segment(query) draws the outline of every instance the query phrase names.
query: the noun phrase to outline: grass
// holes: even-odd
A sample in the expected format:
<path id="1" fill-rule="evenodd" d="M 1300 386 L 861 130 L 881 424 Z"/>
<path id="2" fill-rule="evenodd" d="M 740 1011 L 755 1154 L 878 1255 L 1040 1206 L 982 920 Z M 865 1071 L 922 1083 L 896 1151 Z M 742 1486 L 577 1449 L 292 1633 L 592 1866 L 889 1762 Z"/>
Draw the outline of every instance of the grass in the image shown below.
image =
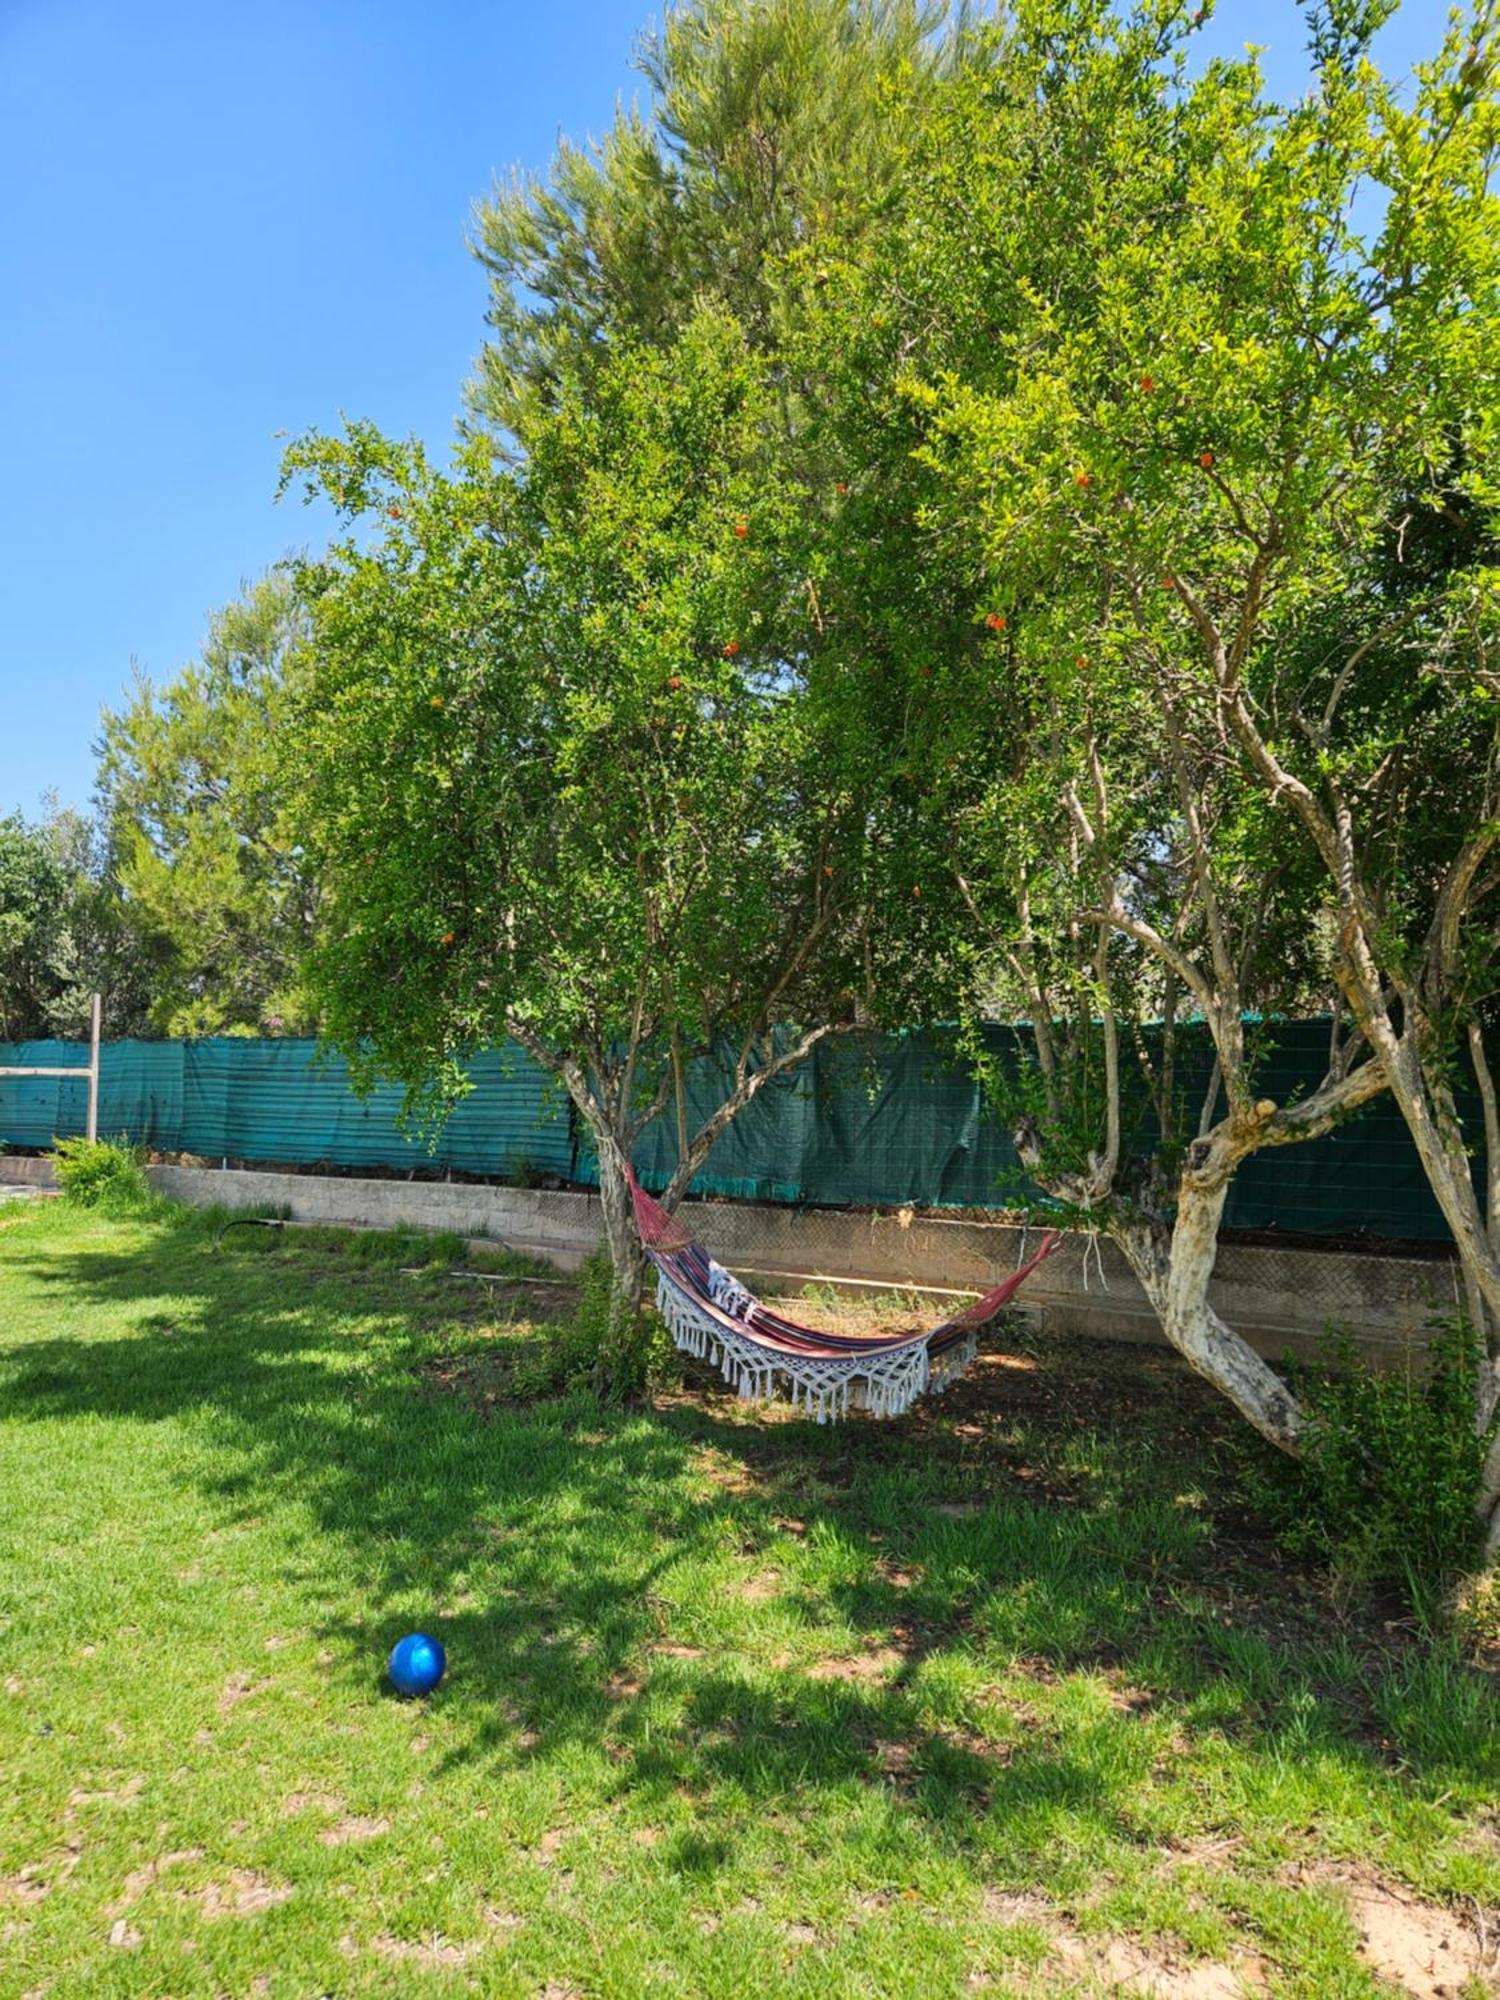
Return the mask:
<path id="1" fill-rule="evenodd" d="M 1001 1336 L 972 1381 L 894 1426 L 761 1420 L 699 1381 L 640 1413 L 607 1412 L 583 1396 L 526 1408 L 509 1397 L 510 1361 L 569 1296 L 556 1286 L 453 1284 L 443 1273 L 462 1245 L 317 1230 L 233 1230 L 216 1246 L 219 1217 L 86 1218 L 37 1202 L 0 1211 L 0 1995 L 365 1994 L 837 1996 L 1135 1991 L 1369 1996 L 1442 1931 L 1475 1993 L 1500 1896 L 1500 1713 L 1490 1679 L 1398 1623 L 1340 1612 L 1317 1577 L 1277 1561 L 1247 1523 L 1220 1411 L 1166 1356 Z M 393 1640 L 419 1626 L 444 1639 L 451 1673 L 424 1704 L 392 1699 L 381 1670 Z"/>

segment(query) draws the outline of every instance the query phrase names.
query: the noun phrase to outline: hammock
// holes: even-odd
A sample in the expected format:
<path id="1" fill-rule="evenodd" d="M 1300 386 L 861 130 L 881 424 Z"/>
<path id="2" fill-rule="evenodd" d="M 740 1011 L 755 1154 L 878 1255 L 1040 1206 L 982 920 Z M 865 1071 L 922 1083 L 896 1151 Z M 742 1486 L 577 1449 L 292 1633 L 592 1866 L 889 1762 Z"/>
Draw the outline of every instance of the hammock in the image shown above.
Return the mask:
<path id="1" fill-rule="evenodd" d="M 641 1244 L 657 1273 L 657 1306 L 679 1349 L 714 1364 L 743 1399 L 769 1400 L 783 1380 L 793 1403 L 821 1423 L 860 1408 L 879 1418 L 904 1414 L 926 1390 L 940 1391 L 974 1362 L 978 1332 L 1002 1310 L 1033 1270 L 1061 1244 L 1056 1232 L 1047 1232 L 1035 1254 L 1006 1279 L 935 1330 L 889 1338 L 822 1333 L 772 1313 L 628 1175 Z"/>

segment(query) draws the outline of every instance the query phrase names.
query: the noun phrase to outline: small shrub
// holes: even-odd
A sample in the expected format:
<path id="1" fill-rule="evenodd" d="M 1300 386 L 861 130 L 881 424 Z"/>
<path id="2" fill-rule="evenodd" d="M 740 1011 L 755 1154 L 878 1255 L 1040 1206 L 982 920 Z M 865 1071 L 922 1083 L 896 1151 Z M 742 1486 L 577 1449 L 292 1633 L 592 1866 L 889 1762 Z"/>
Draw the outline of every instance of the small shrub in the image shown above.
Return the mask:
<path id="1" fill-rule="evenodd" d="M 445 1271 L 464 1264 L 467 1252 L 465 1240 L 452 1231 L 435 1231 L 404 1222 L 389 1227 L 361 1228 L 329 1224 L 300 1225 L 296 1233 L 300 1249 L 346 1260 L 349 1264 L 377 1271 L 411 1268 L 421 1271 Z"/>
<path id="2" fill-rule="evenodd" d="M 613 1269 L 607 1253 L 600 1249 L 582 1267 L 578 1305 L 572 1316 L 549 1327 L 541 1345 L 517 1362 L 511 1383 L 520 1395 L 541 1396 L 580 1386 L 589 1386 L 608 1401 L 629 1401 L 676 1377 L 676 1352 L 664 1323 L 647 1303 L 621 1332 L 612 1315 Z"/>
<path id="3" fill-rule="evenodd" d="M 114 1141 L 93 1141 L 74 1136 L 57 1142 L 52 1155 L 53 1167 L 65 1200 L 76 1206 L 100 1209 L 112 1213 L 139 1213 L 151 1208 L 154 1200 L 142 1168 L 143 1150 L 121 1139 Z"/>
<path id="4" fill-rule="evenodd" d="M 1446 1634 L 1428 1647 L 1410 1649 L 1368 1688 L 1372 1710 L 1403 1760 L 1415 1765 L 1429 1782 L 1450 1774 L 1462 1785 L 1500 1786 L 1500 1711 L 1489 1672 L 1476 1672 Z"/>
<path id="5" fill-rule="evenodd" d="M 833 1284 L 823 1281 L 816 1281 L 802 1284 L 800 1295 L 807 1304 L 819 1310 L 836 1310 L 843 1302 L 843 1296 Z"/>
<path id="6" fill-rule="evenodd" d="M 1286 1547 L 1328 1561 L 1343 1584 L 1356 1590 L 1395 1586 L 1421 1616 L 1433 1618 L 1452 1580 L 1474 1567 L 1482 1535 L 1473 1509 L 1488 1441 L 1474 1428 L 1474 1395 L 1484 1353 L 1466 1319 L 1447 1317 L 1430 1324 L 1424 1370 L 1376 1371 L 1362 1362 L 1347 1329 L 1325 1335 L 1323 1365 L 1295 1370 L 1298 1393 L 1310 1425 L 1304 1459 L 1251 1475 L 1257 1499 L 1271 1516 Z"/>

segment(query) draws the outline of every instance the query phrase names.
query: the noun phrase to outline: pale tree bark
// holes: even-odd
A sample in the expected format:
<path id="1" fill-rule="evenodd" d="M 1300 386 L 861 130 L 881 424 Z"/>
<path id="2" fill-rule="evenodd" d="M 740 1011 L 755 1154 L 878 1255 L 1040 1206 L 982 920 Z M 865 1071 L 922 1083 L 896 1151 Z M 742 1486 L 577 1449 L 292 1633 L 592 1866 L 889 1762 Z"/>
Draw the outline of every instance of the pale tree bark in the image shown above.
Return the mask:
<path id="1" fill-rule="evenodd" d="M 1204 1185 L 1184 1178 L 1178 1189 L 1175 1221 L 1171 1228 L 1123 1219 L 1110 1231 L 1155 1310 L 1165 1337 L 1195 1372 L 1221 1392 L 1258 1432 L 1279 1449 L 1294 1456 L 1300 1453 L 1304 1419 L 1295 1398 L 1277 1372 L 1219 1315 L 1207 1298 L 1218 1250 L 1218 1233 L 1230 1180 Z"/>
<path id="2" fill-rule="evenodd" d="M 1352 1066 L 1356 1038 L 1332 1037 L 1328 1072 L 1316 1092 L 1289 1109 L 1257 1096 L 1244 1033 L 1245 980 L 1252 975 L 1263 921 L 1264 890 L 1235 939 L 1201 802 L 1201 778 L 1174 705 L 1175 693 L 1164 678 L 1159 690 L 1164 744 L 1180 816 L 1180 905 L 1175 922 L 1162 929 L 1127 903 L 1109 851 L 1110 803 L 1097 742 L 1085 745 L 1089 803 L 1070 782 L 1061 791 L 1071 836 L 1067 879 L 1104 885 L 1098 907 L 1079 907 L 1074 915 L 1075 986 L 1085 975 L 1104 1054 L 1106 1094 L 1102 1145 L 1089 1153 L 1085 1172 L 1049 1175 L 1036 1131 L 1025 1127 L 1015 1134 L 1018 1155 L 1050 1193 L 1089 1216 L 1115 1241 L 1145 1293 L 1170 1344 L 1274 1446 L 1295 1456 L 1300 1450 L 1306 1421 L 1288 1384 L 1212 1306 L 1209 1294 L 1224 1206 L 1235 1173 L 1242 1161 L 1266 1148 L 1314 1139 L 1388 1086 L 1383 1070 L 1371 1060 Z M 1124 1198 L 1119 1188 L 1121 1118 L 1118 1025 L 1111 983 L 1110 935 L 1130 940 L 1160 966 L 1174 1026 L 1179 994 L 1187 996 L 1203 1016 L 1214 1045 L 1213 1071 L 1193 1139 L 1171 1189 L 1159 1187 L 1157 1201 Z M 1091 965 L 1082 961 L 1082 937 L 1094 925 L 1099 939 Z M 1190 928 L 1202 942 L 1195 952 L 1180 941 Z M 1047 1012 L 1056 1005 L 1039 993 Z"/>
<path id="3" fill-rule="evenodd" d="M 601 1210 L 612 1281 L 605 1338 L 594 1365 L 594 1387 L 601 1395 L 615 1392 L 633 1343 L 646 1266 L 634 1220 L 627 1175 L 630 1146 L 635 1138 L 624 1110 L 624 1093 L 633 1086 L 633 1058 L 618 1066 L 609 1064 L 596 1049 L 590 1062 L 554 1048 L 518 1018 L 507 1021 L 508 1033 L 563 1084 L 594 1139 L 599 1165 Z"/>
<path id="4" fill-rule="evenodd" d="M 1197 593 L 1178 577 L 1173 584 L 1202 638 L 1219 712 L 1261 785 L 1296 816 L 1322 861 L 1334 896 L 1339 922 L 1337 974 L 1345 999 L 1400 1111 L 1457 1251 L 1468 1317 L 1485 1344 L 1486 1361 L 1477 1390 L 1474 1421 L 1479 1435 L 1488 1433 L 1500 1398 L 1500 1120 L 1479 1024 L 1468 1009 L 1460 971 L 1462 935 L 1480 876 L 1500 838 L 1496 814 L 1496 746 L 1492 745 L 1484 799 L 1476 800 L 1475 831 L 1453 857 L 1438 884 L 1428 933 L 1416 966 L 1392 956 L 1368 881 L 1355 809 L 1325 765 L 1317 792 L 1292 771 L 1263 733 L 1247 694 L 1242 671 L 1259 614 L 1269 562 L 1256 561 L 1233 643 L 1228 643 Z M 1475 1189 L 1471 1142 L 1464 1131 L 1451 1083 L 1449 1037 L 1435 1029 L 1436 1019 L 1456 1013 L 1463 1022 L 1484 1111 L 1484 1198 Z M 1486 1555 L 1500 1553 L 1500 1441 L 1492 1440 L 1475 1505 L 1486 1530 Z M 1325 749 L 1338 705 L 1373 640 L 1358 648 L 1336 676 L 1323 716 L 1309 732 L 1317 749 Z"/>
<path id="5" fill-rule="evenodd" d="M 595 1369 L 595 1387 L 609 1393 L 627 1374 L 637 1335 L 647 1267 L 636 1225 L 629 1180 L 631 1153 L 639 1136 L 673 1098 L 680 1157 L 660 1201 L 674 1210 L 719 1138 L 768 1084 L 800 1065 L 824 1038 L 844 1031 L 842 1024 L 824 1023 L 802 1033 L 779 1051 L 765 1051 L 758 1065 L 755 1060 L 756 1035 L 748 1032 L 741 1041 L 728 1092 L 695 1132 L 689 1132 L 686 1101 L 687 1055 L 677 1034 L 669 1032 L 667 1068 L 652 1096 L 639 1102 L 638 1082 L 645 1043 L 653 1031 L 642 1000 L 635 1009 L 629 1043 L 616 1060 L 592 1043 L 583 1055 L 558 1050 L 517 1017 L 507 1021 L 509 1035 L 563 1084 L 592 1137 L 598 1158 L 601 1213 L 613 1280 L 605 1345 Z"/>
<path id="6" fill-rule="evenodd" d="M 627 1160 L 613 1142 L 600 1148 L 600 1189 L 606 1241 L 614 1274 L 604 1348 L 595 1365 L 595 1387 L 605 1393 L 624 1385 L 635 1340 L 648 1267 L 635 1224 L 633 1204 L 626 1174 Z"/>
<path id="7" fill-rule="evenodd" d="M 1288 1109 L 1262 1099 L 1230 1113 L 1191 1145 L 1175 1187 L 1175 1220 L 1169 1225 L 1089 1186 L 1047 1173 L 1033 1135 L 1023 1131 L 1016 1138 L 1018 1153 L 1057 1198 L 1099 1209 L 1102 1227 L 1120 1249 L 1156 1313 L 1165 1337 L 1199 1375 L 1216 1387 L 1261 1435 L 1283 1452 L 1298 1455 L 1305 1425 L 1302 1411 L 1285 1381 L 1214 1309 L 1208 1298 L 1224 1205 L 1235 1172 L 1244 1159 L 1268 1147 L 1298 1143 L 1325 1135 L 1339 1120 L 1386 1089 L 1380 1067 L 1367 1061 L 1345 1076 L 1328 1076 L 1318 1090 Z"/>

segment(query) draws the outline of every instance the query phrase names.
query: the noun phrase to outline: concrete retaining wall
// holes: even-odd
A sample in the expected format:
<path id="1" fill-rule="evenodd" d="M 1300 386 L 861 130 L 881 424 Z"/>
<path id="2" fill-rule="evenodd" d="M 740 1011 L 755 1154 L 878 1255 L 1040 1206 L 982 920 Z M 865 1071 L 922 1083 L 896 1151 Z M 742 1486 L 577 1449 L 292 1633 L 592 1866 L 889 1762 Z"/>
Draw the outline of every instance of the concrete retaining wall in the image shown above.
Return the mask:
<path id="1" fill-rule="evenodd" d="M 598 1201 L 594 1196 L 467 1184 L 162 1166 L 147 1168 L 153 1186 L 170 1198 L 194 1205 L 220 1204 L 232 1208 L 273 1205 L 295 1221 L 382 1228 L 404 1225 L 490 1239 L 546 1258 L 565 1270 L 577 1269 L 603 1234 Z"/>
<path id="2" fill-rule="evenodd" d="M 851 1291 L 909 1289 L 949 1300 L 981 1290 L 1018 1262 L 1037 1234 L 983 1219 L 787 1208 L 720 1202 L 685 1203 L 684 1220 L 722 1261 L 769 1289 L 788 1291 L 821 1282 Z M 543 1257 L 565 1270 L 576 1269 L 603 1234 L 599 1203 L 594 1195 L 471 1185 L 162 1166 L 147 1170 L 160 1192 L 192 1205 L 279 1206 L 294 1220 L 376 1228 L 403 1224 L 491 1239 Z M 1226 1244 L 1220 1247 L 1211 1299 L 1222 1316 L 1268 1354 L 1310 1353 L 1326 1324 L 1347 1326 L 1370 1359 L 1399 1360 L 1433 1311 L 1452 1308 L 1456 1294 L 1452 1262 L 1294 1248 Z M 1160 1339 L 1153 1313 L 1114 1245 L 1075 1234 L 1029 1281 L 1021 1302 L 1055 1330 L 1111 1339 Z M 0 1181 L 36 1186 L 52 1183 L 50 1164 L 42 1159 L 0 1158 Z"/>

